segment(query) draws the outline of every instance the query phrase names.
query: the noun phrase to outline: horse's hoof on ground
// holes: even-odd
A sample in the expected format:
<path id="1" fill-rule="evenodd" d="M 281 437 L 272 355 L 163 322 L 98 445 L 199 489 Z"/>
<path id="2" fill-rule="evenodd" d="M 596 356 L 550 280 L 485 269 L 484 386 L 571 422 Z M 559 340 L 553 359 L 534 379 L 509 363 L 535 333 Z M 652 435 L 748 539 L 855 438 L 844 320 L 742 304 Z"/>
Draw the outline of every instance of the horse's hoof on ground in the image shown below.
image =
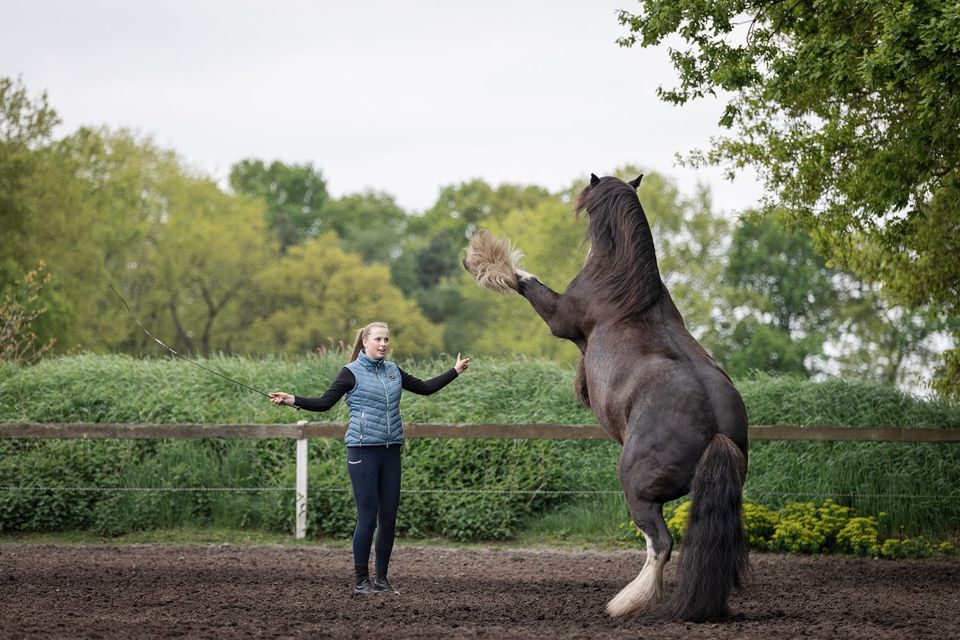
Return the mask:
<path id="1" fill-rule="evenodd" d="M 614 617 L 623 617 L 639 615 L 646 611 L 649 603 L 646 601 L 633 601 L 627 598 L 614 597 L 607 605 L 606 610 L 609 616 Z"/>
<path id="2" fill-rule="evenodd" d="M 651 604 L 661 600 L 663 596 L 663 590 L 653 580 L 654 576 L 652 572 L 644 571 L 610 600 L 606 608 L 608 614 L 613 617 L 641 615 L 649 611 Z"/>
<path id="3" fill-rule="evenodd" d="M 658 598 L 653 594 L 639 594 L 629 585 L 608 602 L 606 609 L 607 613 L 612 617 L 623 617 L 641 615 L 648 611 L 652 602 Z"/>

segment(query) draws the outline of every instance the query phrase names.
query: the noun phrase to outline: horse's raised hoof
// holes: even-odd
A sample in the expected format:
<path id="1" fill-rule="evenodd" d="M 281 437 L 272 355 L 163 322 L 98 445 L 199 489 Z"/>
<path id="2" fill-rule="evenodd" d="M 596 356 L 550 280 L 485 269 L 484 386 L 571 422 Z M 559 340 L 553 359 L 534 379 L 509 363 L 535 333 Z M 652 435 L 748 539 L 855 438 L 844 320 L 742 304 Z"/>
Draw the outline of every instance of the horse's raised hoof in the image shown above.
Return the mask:
<path id="1" fill-rule="evenodd" d="M 499 293 L 508 293 L 518 291 L 519 283 L 517 262 L 522 258 L 522 253 L 515 249 L 511 250 L 507 238 L 496 237 L 484 230 L 480 230 L 472 238 L 463 262 L 464 267 L 476 280 L 479 286 L 490 289 Z"/>

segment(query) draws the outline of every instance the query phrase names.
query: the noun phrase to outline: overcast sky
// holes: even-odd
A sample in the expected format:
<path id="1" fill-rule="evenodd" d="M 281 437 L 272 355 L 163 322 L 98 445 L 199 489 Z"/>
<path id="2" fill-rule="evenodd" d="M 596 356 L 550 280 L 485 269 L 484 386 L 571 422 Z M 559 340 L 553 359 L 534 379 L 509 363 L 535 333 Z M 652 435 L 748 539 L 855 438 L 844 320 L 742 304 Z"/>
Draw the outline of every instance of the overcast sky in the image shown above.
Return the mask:
<path id="1" fill-rule="evenodd" d="M 657 85 L 673 86 L 675 77 L 664 50 L 622 49 L 614 41 L 627 31 L 617 23 L 616 9 L 638 9 L 636 0 L 469 1 L 272 1 L 0 0 L 0 76 L 21 77 L 32 95 L 44 90 L 63 121 L 59 136 L 86 124 L 131 128 L 176 151 L 190 164 L 223 181 L 232 163 L 250 157 L 294 163 L 310 162 L 322 172 L 334 197 L 368 188 L 391 193 L 405 209 L 420 211 L 434 204 L 440 186 L 480 177 L 488 181 L 538 184 L 554 191 L 591 172 L 603 175 L 628 162 L 673 176 L 684 193 L 692 194 L 698 181 L 710 187 L 717 211 L 735 212 L 757 203 L 761 190 L 752 174 L 728 183 L 717 169 L 684 169 L 675 165 L 674 154 L 705 146 L 718 132 L 719 102 L 709 100 L 677 108 L 657 100 Z"/>

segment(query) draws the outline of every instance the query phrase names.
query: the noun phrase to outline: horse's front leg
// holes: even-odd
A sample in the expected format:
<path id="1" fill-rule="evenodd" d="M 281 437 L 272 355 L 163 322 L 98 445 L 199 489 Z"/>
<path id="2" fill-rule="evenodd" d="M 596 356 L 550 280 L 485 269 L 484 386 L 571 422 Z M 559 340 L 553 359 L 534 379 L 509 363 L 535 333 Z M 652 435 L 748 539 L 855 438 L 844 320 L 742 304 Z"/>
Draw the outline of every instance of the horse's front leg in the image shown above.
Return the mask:
<path id="1" fill-rule="evenodd" d="M 548 325 L 554 336 L 573 341 L 583 351 L 586 346 L 584 320 L 578 310 L 579 306 L 571 292 L 573 282 L 563 296 L 545 286 L 533 275 L 519 268 L 518 263 L 522 255 L 518 250 L 512 249 L 507 239 L 494 236 L 480 229 L 473 237 L 463 260 L 464 267 L 476 280 L 480 286 L 502 293 L 514 290 L 524 296 Z"/>
<path id="2" fill-rule="evenodd" d="M 518 292 L 527 299 L 533 308 L 546 323 L 555 337 L 573 341 L 583 351 L 586 343 L 580 319 L 576 311 L 576 304 L 568 294 L 559 294 L 540 282 L 535 276 L 524 271 L 517 270 Z"/>

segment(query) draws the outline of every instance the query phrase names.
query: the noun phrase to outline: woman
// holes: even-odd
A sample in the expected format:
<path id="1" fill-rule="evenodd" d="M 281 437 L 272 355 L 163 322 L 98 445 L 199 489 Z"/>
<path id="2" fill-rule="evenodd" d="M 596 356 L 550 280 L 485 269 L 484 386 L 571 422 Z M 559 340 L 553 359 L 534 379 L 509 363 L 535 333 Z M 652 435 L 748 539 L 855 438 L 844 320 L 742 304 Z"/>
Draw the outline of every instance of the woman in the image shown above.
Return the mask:
<path id="1" fill-rule="evenodd" d="M 423 381 L 401 370 L 396 364 L 385 359 L 390 339 L 387 324 L 374 321 L 358 331 L 350 362 L 342 368 L 330 388 L 320 398 L 305 398 L 278 391 L 269 394 L 273 403 L 290 405 L 313 411 L 328 411 L 344 394 L 349 408 L 349 425 L 345 436 L 348 468 L 357 510 L 357 524 L 353 539 L 353 553 L 356 575 L 354 593 L 399 592 L 391 586 L 386 577 L 393 545 L 400 494 L 401 462 L 401 445 L 404 439 L 402 419 L 399 409 L 401 391 L 406 390 L 422 395 L 429 395 L 441 389 L 469 367 L 470 358 L 458 356 L 453 368 L 434 378 Z M 374 529 L 377 530 L 375 553 L 376 578 L 370 583 L 368 564 Z"/>

